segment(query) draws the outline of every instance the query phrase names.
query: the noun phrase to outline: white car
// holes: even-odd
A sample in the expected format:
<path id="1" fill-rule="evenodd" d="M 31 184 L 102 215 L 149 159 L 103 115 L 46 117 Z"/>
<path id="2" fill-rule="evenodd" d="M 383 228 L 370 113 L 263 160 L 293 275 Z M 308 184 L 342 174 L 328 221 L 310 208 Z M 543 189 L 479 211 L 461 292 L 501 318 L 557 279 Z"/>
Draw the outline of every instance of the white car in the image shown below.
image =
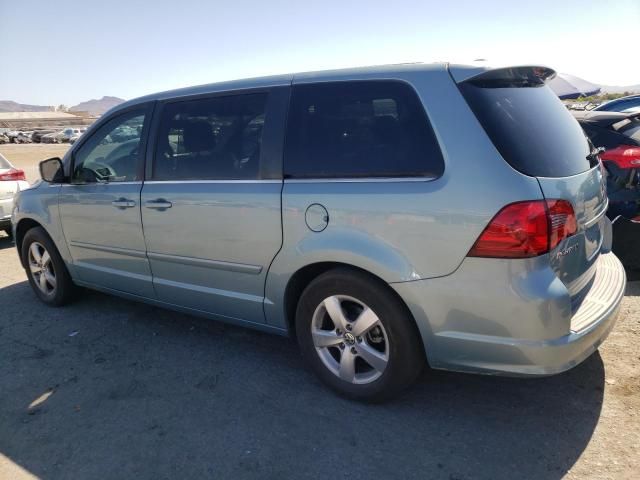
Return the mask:
<path id="1" fill-rule="evenodd" d="M 14 196 L 18 191 L 23 190 L 29 187 L 24 171 L 14 168 L 4 156 L 0 153 L 0 230 L 4 230 L 11 237 L 11 217 L 13 205 L 13 200 Z"/>
<path id="2" fill-rule="evenodd" d="M 74 134 L 69 138 L 69 142 L 70 144 L 74 144 L 82 135 L 82 134 L 87 130 L 83 128 L 78 130 L 77 133 L 75 133 L 77 129 L 75 131 L 74 129 Z"/>

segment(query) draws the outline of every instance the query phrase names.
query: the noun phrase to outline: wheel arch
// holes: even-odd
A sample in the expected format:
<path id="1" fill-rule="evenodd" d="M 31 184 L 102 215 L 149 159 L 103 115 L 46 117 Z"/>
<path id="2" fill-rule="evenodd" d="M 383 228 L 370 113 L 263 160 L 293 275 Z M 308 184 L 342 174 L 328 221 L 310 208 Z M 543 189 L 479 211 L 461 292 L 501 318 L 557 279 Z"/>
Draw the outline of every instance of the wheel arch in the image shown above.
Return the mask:
<path id="1" fill-rule="evenodd" d="M 19 255 L 20 261 L 23 267 L 26 268 L 25 261 L 22 256 L 22 244 L 25 236 L 28 231 L 34 228 L 41 227 L 51 239 L 51 235 L 47 231 L 45 227 L 39 222 L 31 218 L 27 217 L 20 220 L 16 226 L 15 244 Z"/>
<path id="2" fill-rule="evenodd" d="M 379 276 L 365 269 L 350 264 L 339 262 L 328 261 L 312 263 L 304 266 L 293 273 L 289 279 L 284 291 L 284 307 L 283 309 L 287 330 L 290 336 L 295 337 L 295 314 L 300 296 L 306 287 L 317 277 L 331 270 L 341 269 L 346 271 L 355 272 L 366 276 L 382 286 L 403 305 L 406 314 L 415 328 L 415 334 L 422 338 L 421 331 L 411 310 L 401 295 Z M 424 342 L 421 342 L 425 359 L 427 358 L 424 349 Z"/>

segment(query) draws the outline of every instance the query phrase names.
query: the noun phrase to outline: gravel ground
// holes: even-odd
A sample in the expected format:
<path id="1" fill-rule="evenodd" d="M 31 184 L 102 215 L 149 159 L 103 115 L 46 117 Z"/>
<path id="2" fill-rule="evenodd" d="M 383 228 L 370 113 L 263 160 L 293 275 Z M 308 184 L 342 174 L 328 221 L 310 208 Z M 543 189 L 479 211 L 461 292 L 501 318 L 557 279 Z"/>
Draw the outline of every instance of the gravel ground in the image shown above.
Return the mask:
<path id="1" fill-rule="evenodd" d="M 630 282 L 617 326 L 599 351 L 571 371 L 553 377 L 537 379 L 514 379 L 425 371 L 415 387 L 395 401 L 382 405 L 364 405 L 341 399 L 325 389 L 301 363 L 297 348 L 291 340 L 175 313 L 80 289 L 76 303 L 58 310 L 39 304 L 31 291 L 10 239 L 0 236 L 0 479 L 43 478 L 163 479 L 168 478 L 315 478 L 532 479 L 637 479 L 640 466 L 640 282 Z"/>

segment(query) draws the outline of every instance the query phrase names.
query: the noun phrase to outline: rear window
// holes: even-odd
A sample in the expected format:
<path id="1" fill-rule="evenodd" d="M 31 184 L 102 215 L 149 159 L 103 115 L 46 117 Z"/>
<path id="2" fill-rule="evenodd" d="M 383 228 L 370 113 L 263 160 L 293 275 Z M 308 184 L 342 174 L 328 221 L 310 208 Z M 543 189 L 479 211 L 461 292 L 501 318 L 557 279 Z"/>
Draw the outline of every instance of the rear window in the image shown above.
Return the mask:
<path id="1" fill-rule="evenodd" d="M 548 86 L 539 86 L 494 88 L 484 83 L 480 87 L 466 81 L 459 86 L 467 102 L 490 138 L 504 159 L 517 170 L 527 175 L 545 177 L 561 177 L 579 174 L 592 168 L 588 157 L 590 152 L 587 140 L 580 126 Z"/>
<path id="2" fill-rule="evenodd" d="M 354 81 L 298 85 L 294 87 L 289 114 L 285 150 L 285 174 L 292 178 L 327 178 L 440 176 L 444 168 L 443 157 L 421 102 L 414 90 L 407 84 L 396 81 Z"/>
<path id="3" fill-rule="evenodd" d="M 640 143 L 640 118 L 636 118 L 632 120 L 631 119 L 630 123 L 623 128 L 617 131 L 630 138 L 639 143 Z"/>

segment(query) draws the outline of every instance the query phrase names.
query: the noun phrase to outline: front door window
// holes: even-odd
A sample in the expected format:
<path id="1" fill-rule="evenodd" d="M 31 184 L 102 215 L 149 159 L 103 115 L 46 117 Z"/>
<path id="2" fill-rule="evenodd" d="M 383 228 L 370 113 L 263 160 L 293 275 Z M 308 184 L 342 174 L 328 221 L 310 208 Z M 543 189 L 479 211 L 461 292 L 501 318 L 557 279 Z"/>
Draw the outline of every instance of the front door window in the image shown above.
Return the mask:
<path id="1" fill-rule="evenodd" d="M 140 144 L 145 116 L 144 111 L 132 111 L 114 118 L 98 129 L 80 148 L 75 154 L 72 178 L 72 183 L 91 183 L 128 182 L 140 180 Z"/>

